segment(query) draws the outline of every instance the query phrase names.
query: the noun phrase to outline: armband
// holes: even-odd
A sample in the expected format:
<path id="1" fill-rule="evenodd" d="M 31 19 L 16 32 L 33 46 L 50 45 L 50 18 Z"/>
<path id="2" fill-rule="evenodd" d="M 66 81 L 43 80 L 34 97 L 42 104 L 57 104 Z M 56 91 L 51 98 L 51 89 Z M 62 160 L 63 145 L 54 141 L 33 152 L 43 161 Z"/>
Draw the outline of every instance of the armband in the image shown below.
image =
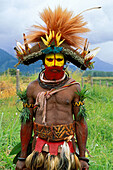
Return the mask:
<path id="1" fill-rule="evenodd" d="M 23 103 L 23 107 L 26 108 L 26 107 L 29 108 L 33 108 L 34 106 L 34 104 Z"/>
<path id="2" fill-rule="evenodd" d="M 27 159 L 25 158 L 18 157 L 18 160 L 21 161 L 25 161 Z"/>
<path id="3" fill-rule="evenodd" d="M 79 106 L 83 106 L 84 105 L 84 101 L 80 101 L 78 102 L 74 102 L 73 105 L 79 107 Z"/>
<path id="4" fill-rule="evenodd" d="M 41 107 L 38 105 L 31 104 L 23 103 L 23 107 L 26 108 L 31 108 L 35 109 L 37 107 Z"/>
<path id="5" fill-rule="evenodd" d="M 89 160 L 89 159 L 85 157 L 79 157 L 79 160 L 82 160 L 87 162 L 88 164 Z"/>

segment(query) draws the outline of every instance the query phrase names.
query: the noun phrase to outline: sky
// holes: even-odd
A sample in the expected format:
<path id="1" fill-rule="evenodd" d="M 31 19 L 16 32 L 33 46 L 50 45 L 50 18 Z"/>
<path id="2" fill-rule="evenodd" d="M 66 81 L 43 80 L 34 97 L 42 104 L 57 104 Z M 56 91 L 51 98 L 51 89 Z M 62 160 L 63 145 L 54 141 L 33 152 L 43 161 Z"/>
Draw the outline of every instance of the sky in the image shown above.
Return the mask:
<path id="1" fill-rule="evenodd" d="M 103 8 L 89 11 L 83 13 L 84 18 L 85 19 L 83 20 L 88 22 L 88 27 L 91 31 L 85 35 L 84 36 L 89 39 L 90 45 L 90 49 L 92 49 L 96 47 L 100 47 L 100 51 L 97 55 L 98 58 L 108 63 L 109 63 L 113 64 L 113 51 L 112 53 L 113 47 L 113 18 L 112 20 L 113 12 L 113 0 L 92 0 L 94 1 L 88 0 L 30 0 L 32 1 L 24 0 L 0 0 L 0 48 L 6 51 L 15 57 L 15 53 L 13 48 L 16 46 L 16 41 L 23 43 L 22 40 L 23 33 L 27 34 L 32 25 L 39 23 L 43 24 L 42 23 L 41 19 L 39 17 L 39 13 L 43 11 L 44 8 L 49 7 L 54 10 L 59 4 L 63 9 L 67 8 L 69 10 L 73 11 L 75 15 L 89 8 L 91 8 L 100 6 Z"/>

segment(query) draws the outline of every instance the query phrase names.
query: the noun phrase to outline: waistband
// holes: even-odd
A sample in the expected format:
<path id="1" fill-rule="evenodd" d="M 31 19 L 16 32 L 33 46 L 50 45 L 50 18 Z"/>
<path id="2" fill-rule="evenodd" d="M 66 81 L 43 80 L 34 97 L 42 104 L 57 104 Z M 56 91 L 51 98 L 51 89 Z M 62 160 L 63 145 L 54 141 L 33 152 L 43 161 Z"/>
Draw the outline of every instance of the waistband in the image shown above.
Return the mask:
<path id="1" fill-rule="evenodd" d="M 47 126 L 34 122 L 34 135 L 39 137 L 40 138 L 50 141 L 61 141 L 65 139 L 67 137 L 71 135 L 74 135 L 75 129 L 75 122 L 69 124 L 61 125 L 55 125 Z"/>

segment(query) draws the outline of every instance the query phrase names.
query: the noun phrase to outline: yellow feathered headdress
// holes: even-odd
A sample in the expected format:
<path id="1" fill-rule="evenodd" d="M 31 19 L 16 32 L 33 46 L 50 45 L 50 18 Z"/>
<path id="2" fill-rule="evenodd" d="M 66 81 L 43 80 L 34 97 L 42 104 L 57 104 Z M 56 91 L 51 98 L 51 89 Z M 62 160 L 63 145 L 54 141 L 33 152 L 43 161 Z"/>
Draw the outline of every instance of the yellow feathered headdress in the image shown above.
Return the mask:
<path id="1" fill-rule="evenodd" d="M 86 27 L 87 23 L 88 22 L 84 22 L 83 17 L 81 13 L 75 16 L 74 16 L 72 11 L 68 11 L 67 9 L 63 10 L 60 6 L 53 11 L 49 8 L 45 9 L 41 14 L 40 12 L 40 17 L 43 21 L 45 25 L 33 25 L 34 29 L 34 30 L 30 31 L 30 34 L 27 36 L 24 35 L 24 41 L 25 47 L 20 44 L 15 47 L 19 61 L 19 63 L 24 63 L 22 64 L 28 65 L 40 59 L 43 59 L 43 56 L 45 56 L 45 54 L 52 53 L 63 53 L 66 59 L 82 69 L 86 69 L 86 68 L 91 66 L 91 62 L 89 61 L 94 57 L 89 55 L 87 59 L 88 47 L 88 43 L 86 38 L 86 40 L 82 37 L 81 36 L 82 34 L 87 32 L 90 30 Z M 35 45 L 31 48 L 29 44 L 30 43 L 35 43 Z M 81 49 L 83 48 L 82 53 L 80 53 L 76 50 Z M 84 44 L 85 42 L 85 46 L 83 46 Z"/>

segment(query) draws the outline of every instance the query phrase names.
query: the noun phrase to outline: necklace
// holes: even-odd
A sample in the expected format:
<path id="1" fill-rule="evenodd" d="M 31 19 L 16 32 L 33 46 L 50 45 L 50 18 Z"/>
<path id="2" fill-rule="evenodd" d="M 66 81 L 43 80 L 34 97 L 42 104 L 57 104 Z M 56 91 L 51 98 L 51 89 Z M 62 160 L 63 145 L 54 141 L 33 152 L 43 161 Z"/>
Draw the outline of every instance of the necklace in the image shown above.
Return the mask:
<path id="1" fill-rule="evenodd" d="M 42 70 L 39 75 L 38 79 L 39 85 L 43 88 L 49 89 L 49 90 L 53 88 L 57 89 L 58 88 L 62 86 L 67 82 L 69 78 L 69 74 L 65 71 L 64 75 L 61 79 L 57 80 L 45 80 L 44 77 L 44 70 Z"/>

